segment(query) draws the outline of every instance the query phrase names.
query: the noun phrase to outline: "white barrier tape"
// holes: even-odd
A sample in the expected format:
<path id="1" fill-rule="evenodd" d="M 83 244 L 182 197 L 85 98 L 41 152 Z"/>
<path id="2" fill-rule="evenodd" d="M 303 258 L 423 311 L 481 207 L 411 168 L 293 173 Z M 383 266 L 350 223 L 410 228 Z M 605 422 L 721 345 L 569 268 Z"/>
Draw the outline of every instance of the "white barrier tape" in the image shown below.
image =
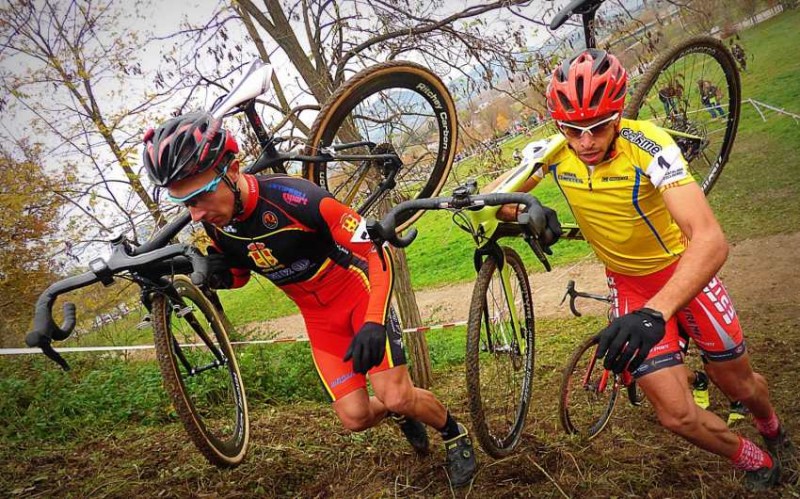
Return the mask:
<path id="1" fill-rule="evenodd" d="M 155 349 L 154 345 L 135 345 L 133 346 L 68 347 L 57 348 L 58 353 L 89 352 L 112 351 L 129 351 Z M 265 344 L 301 342 L 309 341 L 306 336 L 293 337 L 264 340 L 241 341 L 231 342 L 232 345 Z M 412 328 L 403 329 L 403 333 L 410 333 L 423 332 L 467 325 L 467 320 L 458 322 Z M 0 350 L 0 355 L 10 355 L 39 354 L 43 352 L 38 348 L 6 348 Z M 191 344 L 189 345 L 182 345 L 194 347 L 203 346 L 202 344 Z"/>
<path id="2" fill-rule="evenodd" d="M 425 332 L 431 330 L 435 330 L 467 325 L 468 321 L 461 321 L 457 322 L 449 323 L 437 325 L 425 326 L 414 328 L 407 328 L 402 330 L 403 333 L 410 333 Z"/>

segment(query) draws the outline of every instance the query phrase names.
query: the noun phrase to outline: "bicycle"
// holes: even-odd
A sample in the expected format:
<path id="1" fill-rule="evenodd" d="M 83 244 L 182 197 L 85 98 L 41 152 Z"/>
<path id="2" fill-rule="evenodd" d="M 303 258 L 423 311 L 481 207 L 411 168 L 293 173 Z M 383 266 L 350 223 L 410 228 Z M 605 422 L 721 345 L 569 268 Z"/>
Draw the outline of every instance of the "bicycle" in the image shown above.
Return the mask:
<path id="1" fill-rule="evenodd" d="M 501 245 L 500 240 L 509 237 L 523 237 L 547 271 L 551 269 L 540 239 L 546 232 L 544 213 L 538 199 L 524 193 L 474 194 L 478 184 L 472 181 L 455 189 L 452 196 L 412 200 L 397 204 L 381 222 L 370 221 L 366 227 L 372 239 L 378 244 L 385 241 L 401 248 L 409 245 L 418 233 L 413 227 L 406 236 L 399 236 L 396 230 L 397 222 L 406 212 L 445 209 L 453 211 L 453 219 L 457 226 L 471 234 L 476 245 L 474 261 L 478 276 L 472 293 L 467 330 L 466 363 L 467 392 L 474 433 L 482 447 L 489 455 L 498 458 L 509 455 L 519 444 L 530 403 L 534 370 L 535 344 L 535 325 L 532 293 L 526 270 L 518 253 L 508 246 Z M 501 222 L 495 215 L 501 205 L 517 202 L 526 206 L 516 222 Z"/>
<path id="2" fill-rule="evenodd" d="M 141 287 L 140 299 L 148 312 L 153 330 L 157 359 L 168 394 L 190 439 L 210 463 L 223 467 L 237 466 L 244 458 L 249 444 L 249 420 L 244 385 L 229 338 L 232 331 L 217 296 L 205 287 L 206 261 L 196 248 L 180 243 L 169 244 L 191 220 L 187 210 L 156 232 L 151 239 L 139 245 L 121 235 L 111 240 L 111 257 L 91 260 L 88 271 L 52 284 L 37 298 L 33 330 L 26 335 L 27 346 L 41 348 L 44 354 L 68 371 L 69 365 L 52 346 L 52 340 L 61 341 L 68 338 L 76 325 L 75 304 L 64 303 L 62 325 L 55 324 L 51 310 L 57 296 L 99 282 L 109 286 L 117 279 L 126 279 Z M 456 117 L 452 98 L 439 78 L 415 63 L 391 62 L 365 69 L 343 85 L 317 115 L 304 154 L 276 149 L 286 139 L 266 131 L 256 108 L 256 99 L 268 89 L 271 68 L 255 60 L 232 90 L 215 101 L 209 112 L 220 120 L 243 113 L 262 147 L 257 160 L 244 171 L 253 175 L 268 169 L 283 173 L 287 162 L 302 161 L 305 176 L 322 179 L 329 166 L 335 172 L 355 166 L 360 176 L 340 183 L 356 187 L 369 181 L 373 190 L 357 205 L 361 213 L 368 213 L 397 188 L 411 198 L 438 193 L 455 153 Z M 370 118 L 369 110 L 375 99 L 387 105 L 397 102 L 414 111 L 409 120 L 398 114 L 387 120 L 376 120 L 375 127 L 359 128 L 359 120 Z M 397 224 L 398 230 L 411 223 L 418 213 L 406 211 Z M 345 128 L 355 140 L 346 143 L 339 131 Z M 425 183 L 415 177 L 427 168 Z M 424 154 L 415 140 L 425 139 Z M 418 152 L 412 164 L 403 160 Z M 407 135 L 388 133 L 406 129 Z M 401 124 L 394 126 L 392 120 L 400 120 Z M 291 118 L 287 116 L 277 129 Z"/>

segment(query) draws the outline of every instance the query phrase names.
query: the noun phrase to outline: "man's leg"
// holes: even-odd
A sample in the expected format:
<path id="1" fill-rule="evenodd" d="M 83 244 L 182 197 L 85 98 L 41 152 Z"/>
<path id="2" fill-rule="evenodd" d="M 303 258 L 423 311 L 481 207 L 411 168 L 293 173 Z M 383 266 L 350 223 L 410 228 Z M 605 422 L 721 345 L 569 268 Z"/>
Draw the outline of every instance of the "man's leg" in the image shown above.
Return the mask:
<path id="1" fill-rule="evenodd" d="M 414 387 L 406 366 L 401 365 L 386 370 L 368 374 L 376 396 L 389 411 L 426 424 L 436 429 L 442 436 L 447 454 L 447 474 L 453 486 L 463 486 L 471 481 L 477 468 L 473 447 L 466 428 L 452 417 L 444 406 L 430 391 Z"/>
<path id="2" fill-rule="evenodd" d="M 352 431 L 362 431 L 374 426 L 377 424 L 386 416 L 387 410 L 383 403 L 376 397 L 370 397 L 365 388 L 360 388 L 336 400 L 332 405 L 334 411 L 344 427 Z"/>
<path id="3" fill-rule="evenodd" d="M 756 419 L 768 419 L 774 413 L 774 409 L 770 402 L 767 382 L 764 377 L 753 371 L 749 361 L 749 355 L 745 353 L 739 357 L 725 361 L 709 361 L 706 365 L 706 370 L 713 381 L 730 400 L 739 400 L 748 408 Z"/>
<path id="4" fill-rule="evenodd" d="M 780 463 L 752 442 L 731 432 L 725 422 L 713 413 L 703 410 L 694 403 L 686 381 L 686 375 L 682 366 L 672 366 L 640 377 L 637 382 L 653 406 L 661 424 L 666 428 L 702 449 L 730 459 L 734 467 L 746 471 L 745 485 L 752 490 L 763 490 L 775 485 L 780 477 Z"/>

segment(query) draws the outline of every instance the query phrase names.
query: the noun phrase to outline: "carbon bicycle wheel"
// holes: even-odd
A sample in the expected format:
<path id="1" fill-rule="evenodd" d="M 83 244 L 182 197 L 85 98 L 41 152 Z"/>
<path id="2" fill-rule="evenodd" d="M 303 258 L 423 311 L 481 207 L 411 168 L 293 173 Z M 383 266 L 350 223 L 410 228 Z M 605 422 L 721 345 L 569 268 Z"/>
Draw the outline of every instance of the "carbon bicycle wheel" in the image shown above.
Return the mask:
<path id="1" fill-rule="evenodd" d="M 722 42 L 710 36 L 695 36 L 682 42 L 655 60 L 638 83 L 624 114 L 627 118 L 651 120 L 671 133 L 689 164 L 690 171 L 707 195 L 718 179 L 728 159 L 733 146 L 739 122 L 741 99 L 741 83 L 735 60 Z"/>
<path id="2" fill-rule="evenodd" d="M 435 196 L 440 192 L 453 163 L 457 133 L 457 117 L 455 105 L 446 87 L 438 77 L 425 68 L 414 63 L 393 61 L 370 67 L 356 74 L 334 93 L 320 112 L 311 129 L 306 155 L 318 155 L 327 152 L 342 155 L 396 154 L 400 162 L 363 159 L 333 160 L 323 163 L 304 163 L 304 176 L 332 193 L 337 199 L 354 208 L 363 215 L 380 218 L 381 212 L 402 201 Z M 418 212 L 404 214 L 398 221 L 398 232 L 406 228 L 423 213 Z"/>
<path id="3" fill-rule="evenodd" d="M 153 297 L 152 314 L 156 352 L 165 387 L 186 430 L 196 447 L 212 464 L 222 467 L 236 466 L 244 459 L 249 441 L 249 420 L 244 388 L 236 359 L 220 316 L 207 298 L 186 276 L 177 275 L 172 283 L 181 299 L 171 298 L 160 292 Z"/>
<path id="4" fill-rule="evenodd" d="M 529 406 L 532 387 L 535 347 L 534 315 L 532 297 L 526 271 L 518 254 L 510 248 L 503 248 L 510 292 L 510 296 L 506 294 L 500 270 L 494 257 L 487 258 L 481 266 L 471 299 L 467 336 L 466 373 L 469 404 L 475 433 L 483 449 L 490 455 L 498 458 L 510 454 L 519 443 Z"/>
<path id="5" fill-rule="evenodd" d="M 559 414 L 562 427 L 568 434 L 575 434 L 587 440 L 593 439 L 607 426 L 615 406 L 619 390 L 613 374 L 605 370 L 602 365 L 602 360 L 594 359 L 599 337 L 593 336 L 578 346 L 571 357 L 569 363 L 563 371 L 559 407 Z"/>

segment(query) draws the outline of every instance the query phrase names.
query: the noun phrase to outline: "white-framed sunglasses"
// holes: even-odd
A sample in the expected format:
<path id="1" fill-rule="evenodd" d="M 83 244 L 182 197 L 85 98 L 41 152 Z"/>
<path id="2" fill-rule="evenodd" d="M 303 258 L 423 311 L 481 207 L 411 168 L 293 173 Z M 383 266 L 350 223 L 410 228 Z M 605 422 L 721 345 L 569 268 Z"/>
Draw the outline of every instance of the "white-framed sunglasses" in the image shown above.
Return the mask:
<path id="1" fill-rule="evenodd" d="M 584 133 L 588 133 L 592 137 L 596 132 L 601 134 L 607 131 L 608 129 L 619 116 L 618 112 L 605 119 L 591 125 L 585 127 L 561 121 L 557 121 L 557 123 L 562 132 L 568 137 L 573 138 L 578 138 L 582 137 Z"/>

